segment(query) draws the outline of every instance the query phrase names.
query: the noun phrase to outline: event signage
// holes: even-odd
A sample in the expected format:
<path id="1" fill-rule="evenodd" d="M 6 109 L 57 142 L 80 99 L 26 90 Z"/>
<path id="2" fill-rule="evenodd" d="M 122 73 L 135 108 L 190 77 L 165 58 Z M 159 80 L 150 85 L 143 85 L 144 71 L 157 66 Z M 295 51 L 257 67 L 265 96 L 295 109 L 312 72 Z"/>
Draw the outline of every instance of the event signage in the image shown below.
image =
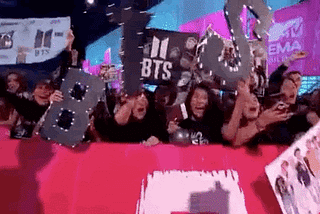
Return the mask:
<path id="1" fill-rule="evenodd" d="M 306 58 L 298 60 L 292 63 L 289 68 L 289 71 L 295 70 L 299 71 L 304 75 L 309 75 L 313 76 L 318 75 L 319 60 L 316 56 L 320 49 L 315 50 L 313 45 L 317 43 L 316 33 L 318 17 L 311 15 L 313 10 L 315 14 L 320 9 L 316 6 L 318 1 L 306 1 L 306 2 L 275 11 L 274 16 L 274 23 L 269 30 L 268 53 L 268 73 L 271 74 L 278 66 L 295 52 L 301 50 L 305 51 L 309 54 Z"/>
<path id="2" fill-rule="evenodd" d="M 32 63 L 39 63 L 55 57 L 64 50 L 66 43 L 67 32 L 70 28 L 70 17 L 60 17 L 58 18 L 47 18 L 37 19 L 33 18 L 25 19 L 0 19 L 0 64 L 4 65 L 5 64 Z"/>
<path id="3" fill-rule="evenodd" d="M 320 9 L 318 0 L 310 0 L 302 3 L 293 5 L 289 7 L 283 8 L 274 12 L 274 22 L 270 27 L 268 33 L 271 36 L 267 39 L 268 55 L 267 66 L 268 74 L 270 74 L 285 60 L 293 53 L 296 51 L 302 50 L 309 53 L 307 57 L 291 63 L 289 70 L 299 70 L 303 75 L 314 76 L 319 75 L 320 67 L 319 57 L 320 53 L 319 45 L 320 37 L 320 16 L 311 14 L 319 14 Z M 225 39 L 230 39 L 231 37 L 222 11 L 217 12 L 204 16 L 179 26 L 179 30 L 182 32 L 196 32 L 202 35 L 204 34 L 209 25 L 216 32 Z M 256 23 L 256 19 L 251 19 L 245 14 L 239 18 L 241 19 L 243 28 L 246 35 L 248 35 L 250 40 L 254 39 L 253 32 Z"/>
<path id="4" fill-rule="evenodd" d="M 320 123 L 319 123 L 298 139 L 290 147 L 271 163 L 265 167 L 265 170 L 273 190 L 282 210 L 284 214 L 297 213 L 309 213 L 316 214 L 320 213 L 320 186 L 319 182 L 320 178 L 320 147 Z"/>
<path id="5" fill-rule="evenodd" d="M 104 100 L 105 95 L 104 91 L 105 87 L 105 83 L 98 77 L 86 73 L 81 70 L 74 68 L 69 68 L 67 75 L 62 84 L 60 89 L 64 96 L 64 100 L 61 102 L 55 102 L 50 107 L 43 123 L 43 128 L 39 131 L 42 137 L 48 140 L 54 140 L 61 144 L 69 146 L 74 146 L 78 144 L 83 140 L 85 132 L 89 124 L 89 115 L 91 111 L 97 104 L 99 100 Z"/>
<path id="6" fill-rule="evenodd" d="M 304 21 L 302 17 L 296 17 L 298 18 L 291 19 L 287 21 L 279 23 L 276 23 L 270 28 L 269 33 L 270 34 L 269 39 L 268 53 L 269 55 L 269 63 L 281 63 L 287 57 L 291 55 L 294 51 L 298 51 L 303 49 L 304 44 L 304 40 L 303 36 L 304 32 Z"/>
<path id="7" fill-rule="evenodd" d="M 141 76 L 143 79 L 156 80 L 169 80 L 176 79 L 176 75 L 179 76 L 181 75 L 174 73 L 178 70 L 189 70 L 190 63 L 193 61 L 195 53 L 196 46 L 198 41 L 198 35 L 194 33 L 182 33 L 171 31 L 162 30 L 156 29 L 145 29 L 145 37 L 143 41 L 143 57 L 141 63 Z"/>

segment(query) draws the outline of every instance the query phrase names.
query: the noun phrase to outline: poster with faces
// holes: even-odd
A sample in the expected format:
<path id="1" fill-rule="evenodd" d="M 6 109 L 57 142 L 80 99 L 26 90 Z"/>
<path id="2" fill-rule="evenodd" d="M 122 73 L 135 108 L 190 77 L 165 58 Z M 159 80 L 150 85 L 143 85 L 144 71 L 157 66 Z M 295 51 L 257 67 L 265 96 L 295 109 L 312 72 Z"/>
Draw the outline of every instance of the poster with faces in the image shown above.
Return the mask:
<path id="1" fill-rule="evenodd" d="M 320 123 L 319 123 L 302 136 L 280 156 L 266 167 L 266 173 L 282 210 L 284 214 L 318 214 L 320 211 Z"/>
<path id="2" fill-rule="evenodd" d="M 67 33 L 70 28 L 71 21 L 70 17 L 59 17 L 55 18 L 44 18 L 38 19 L 34 18 L 22 19 L 0 19 L 0 65 L 27 63 L 39 63 L 55 57 L 65 49 L 66 45 Z"/>
<path id="3" fill-rule="evenodd" d="M 137 203 L 137 207 L 136 214 L 164 214 L 187 213 L 209 213 L 230 214 L 234 213 L 243 214 L 247 213 L 245 205 L 245 200 L 243 192 L 238 184 L 239 182 L 238 172 L 231 170 L 224 170 L 208 172 L 198 171 L 181 171 L 173 170 L 171 171 L 156 171 L 148 175 L 146 181 L 142 181 L 140 198 Z"/>

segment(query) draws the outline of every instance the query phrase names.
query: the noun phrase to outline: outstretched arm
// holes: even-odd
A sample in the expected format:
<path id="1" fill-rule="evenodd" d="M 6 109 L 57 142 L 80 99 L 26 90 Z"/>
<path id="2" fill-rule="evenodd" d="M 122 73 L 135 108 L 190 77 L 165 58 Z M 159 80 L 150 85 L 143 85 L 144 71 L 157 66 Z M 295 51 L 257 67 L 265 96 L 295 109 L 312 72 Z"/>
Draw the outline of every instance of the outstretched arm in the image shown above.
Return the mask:
<path id="1" fill-rule="evenodd" d="M 234 139 L 232 140 L 232 144 L 235 146 L 240 146 L 248 142 L 255 136 L 266 129 L 268 125 L 278 122 L 287 120 L 289 118 L 290 114 L 286 112 L 282 112 L 278 110 L 278 104 L 276 104 L 270 109 L 264 110 L 256 120 L 252 121 L 246 126 L 238 129 Z"/>
<path id="2" fill-rule="evenodd" d="M 291 63 L 299 59 L 304 58 L 307 56 L 307 52 L 303 51 L 299 51 L 294 53 L 283 62 L 270 76 L 269 79 L 269 83 L 272 84 L 272 83 L 276 83 L 280 82 L 285 71 L 287 71 L 287 70 Z"/>
<path id="3" fill-rule="evenodd" d="M 132 111 L 134 104 L 134 99 L 132 98 L 130 99 L 128 99 L 126 103 L 120 107 L 120 108 L 117 112 L 114 117 L 115 120 L 118 125 L 122 125 L 122 126 L 127 124 L 132 113 Z"/>
<path id="4" fill-rule="evenodd" d="M 231 141 L 235 138 L 236 135 L 240 125 L 240 121 L 243 115 L 243 107 L 245 104 L 245 102 L 250 100 L 249 80 L 245 81 L 240 81 L 238 84 L 238 95 L 233 112 L 230 119 L 229 123 L 224 125 L 221 130 L 223 138 L 226 140 Z"/>
<path id="5" fill-rule="evenodd" d="M 238 98 L 235 104 L 235 106 L 230 120 L 228 124 L 224 124 L 221 131 L 222 133 L 223 138 L 228 141 L 232 141 L 235 137 L 240 125 L 240 121 L 242 117 L 242 112 L 243 100 Z"/>

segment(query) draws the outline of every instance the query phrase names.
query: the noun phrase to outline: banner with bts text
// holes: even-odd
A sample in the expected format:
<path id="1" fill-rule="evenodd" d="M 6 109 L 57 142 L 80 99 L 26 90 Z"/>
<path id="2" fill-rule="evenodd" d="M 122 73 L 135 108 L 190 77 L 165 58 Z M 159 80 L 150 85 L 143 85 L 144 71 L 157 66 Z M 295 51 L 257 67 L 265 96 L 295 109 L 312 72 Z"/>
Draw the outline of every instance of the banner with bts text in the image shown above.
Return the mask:
<path id="1" fill-rule="evenodd" d="M 0 19 L 0 65 L 26 63 L 35 63 L 42 62 L 55 57 L 64 50 L 66 43 L 67 32 L 70 28 L 70 17 L 65 17 L 61 18 L 47 18 L 37 19 L 33 18 L 25 19 Z"/>
<path id="2" fill-rule="evenodd" d="M 194 33 L 183 33 L 171 31 L 162 30 L 158 29 L 145 29 L 145 36 L 143 40 L 143 58 L 141 62 L 141 77 L 145 80 L 166 81 L 170 80 L 175 82 L 179 79 L 181 75 L 181 71 L 188 71 L 190 67 L 190 63 L 193 61 L 195 53 L 197 43 L 199 38 L 198 34 Z"/>

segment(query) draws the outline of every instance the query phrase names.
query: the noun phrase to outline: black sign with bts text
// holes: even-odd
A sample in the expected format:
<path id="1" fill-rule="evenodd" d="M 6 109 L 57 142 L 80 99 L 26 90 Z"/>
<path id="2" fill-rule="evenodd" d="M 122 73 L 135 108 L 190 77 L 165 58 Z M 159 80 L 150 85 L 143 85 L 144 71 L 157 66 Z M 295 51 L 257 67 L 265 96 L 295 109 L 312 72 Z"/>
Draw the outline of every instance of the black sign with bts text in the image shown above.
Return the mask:
<path id="1" fill-rule="evenodd" d="M 190 69 L 190 64 L 193 60 L 195 55 L 196 48 L 199 38 L 198 34 L 194 33 L 182 33 L 173 31 L 169 31 L 157 29 L 146 29 L 144 33 L 144 37 L 142 42 L 143 50 L 143 57 L 140 63 L 141 65 L 141 78 L 145 81 L 153 81 L 157 82 L 166 81 L 172 81 L 176 82 L 180 77 L 182 71 L 186 71 Z"/>

